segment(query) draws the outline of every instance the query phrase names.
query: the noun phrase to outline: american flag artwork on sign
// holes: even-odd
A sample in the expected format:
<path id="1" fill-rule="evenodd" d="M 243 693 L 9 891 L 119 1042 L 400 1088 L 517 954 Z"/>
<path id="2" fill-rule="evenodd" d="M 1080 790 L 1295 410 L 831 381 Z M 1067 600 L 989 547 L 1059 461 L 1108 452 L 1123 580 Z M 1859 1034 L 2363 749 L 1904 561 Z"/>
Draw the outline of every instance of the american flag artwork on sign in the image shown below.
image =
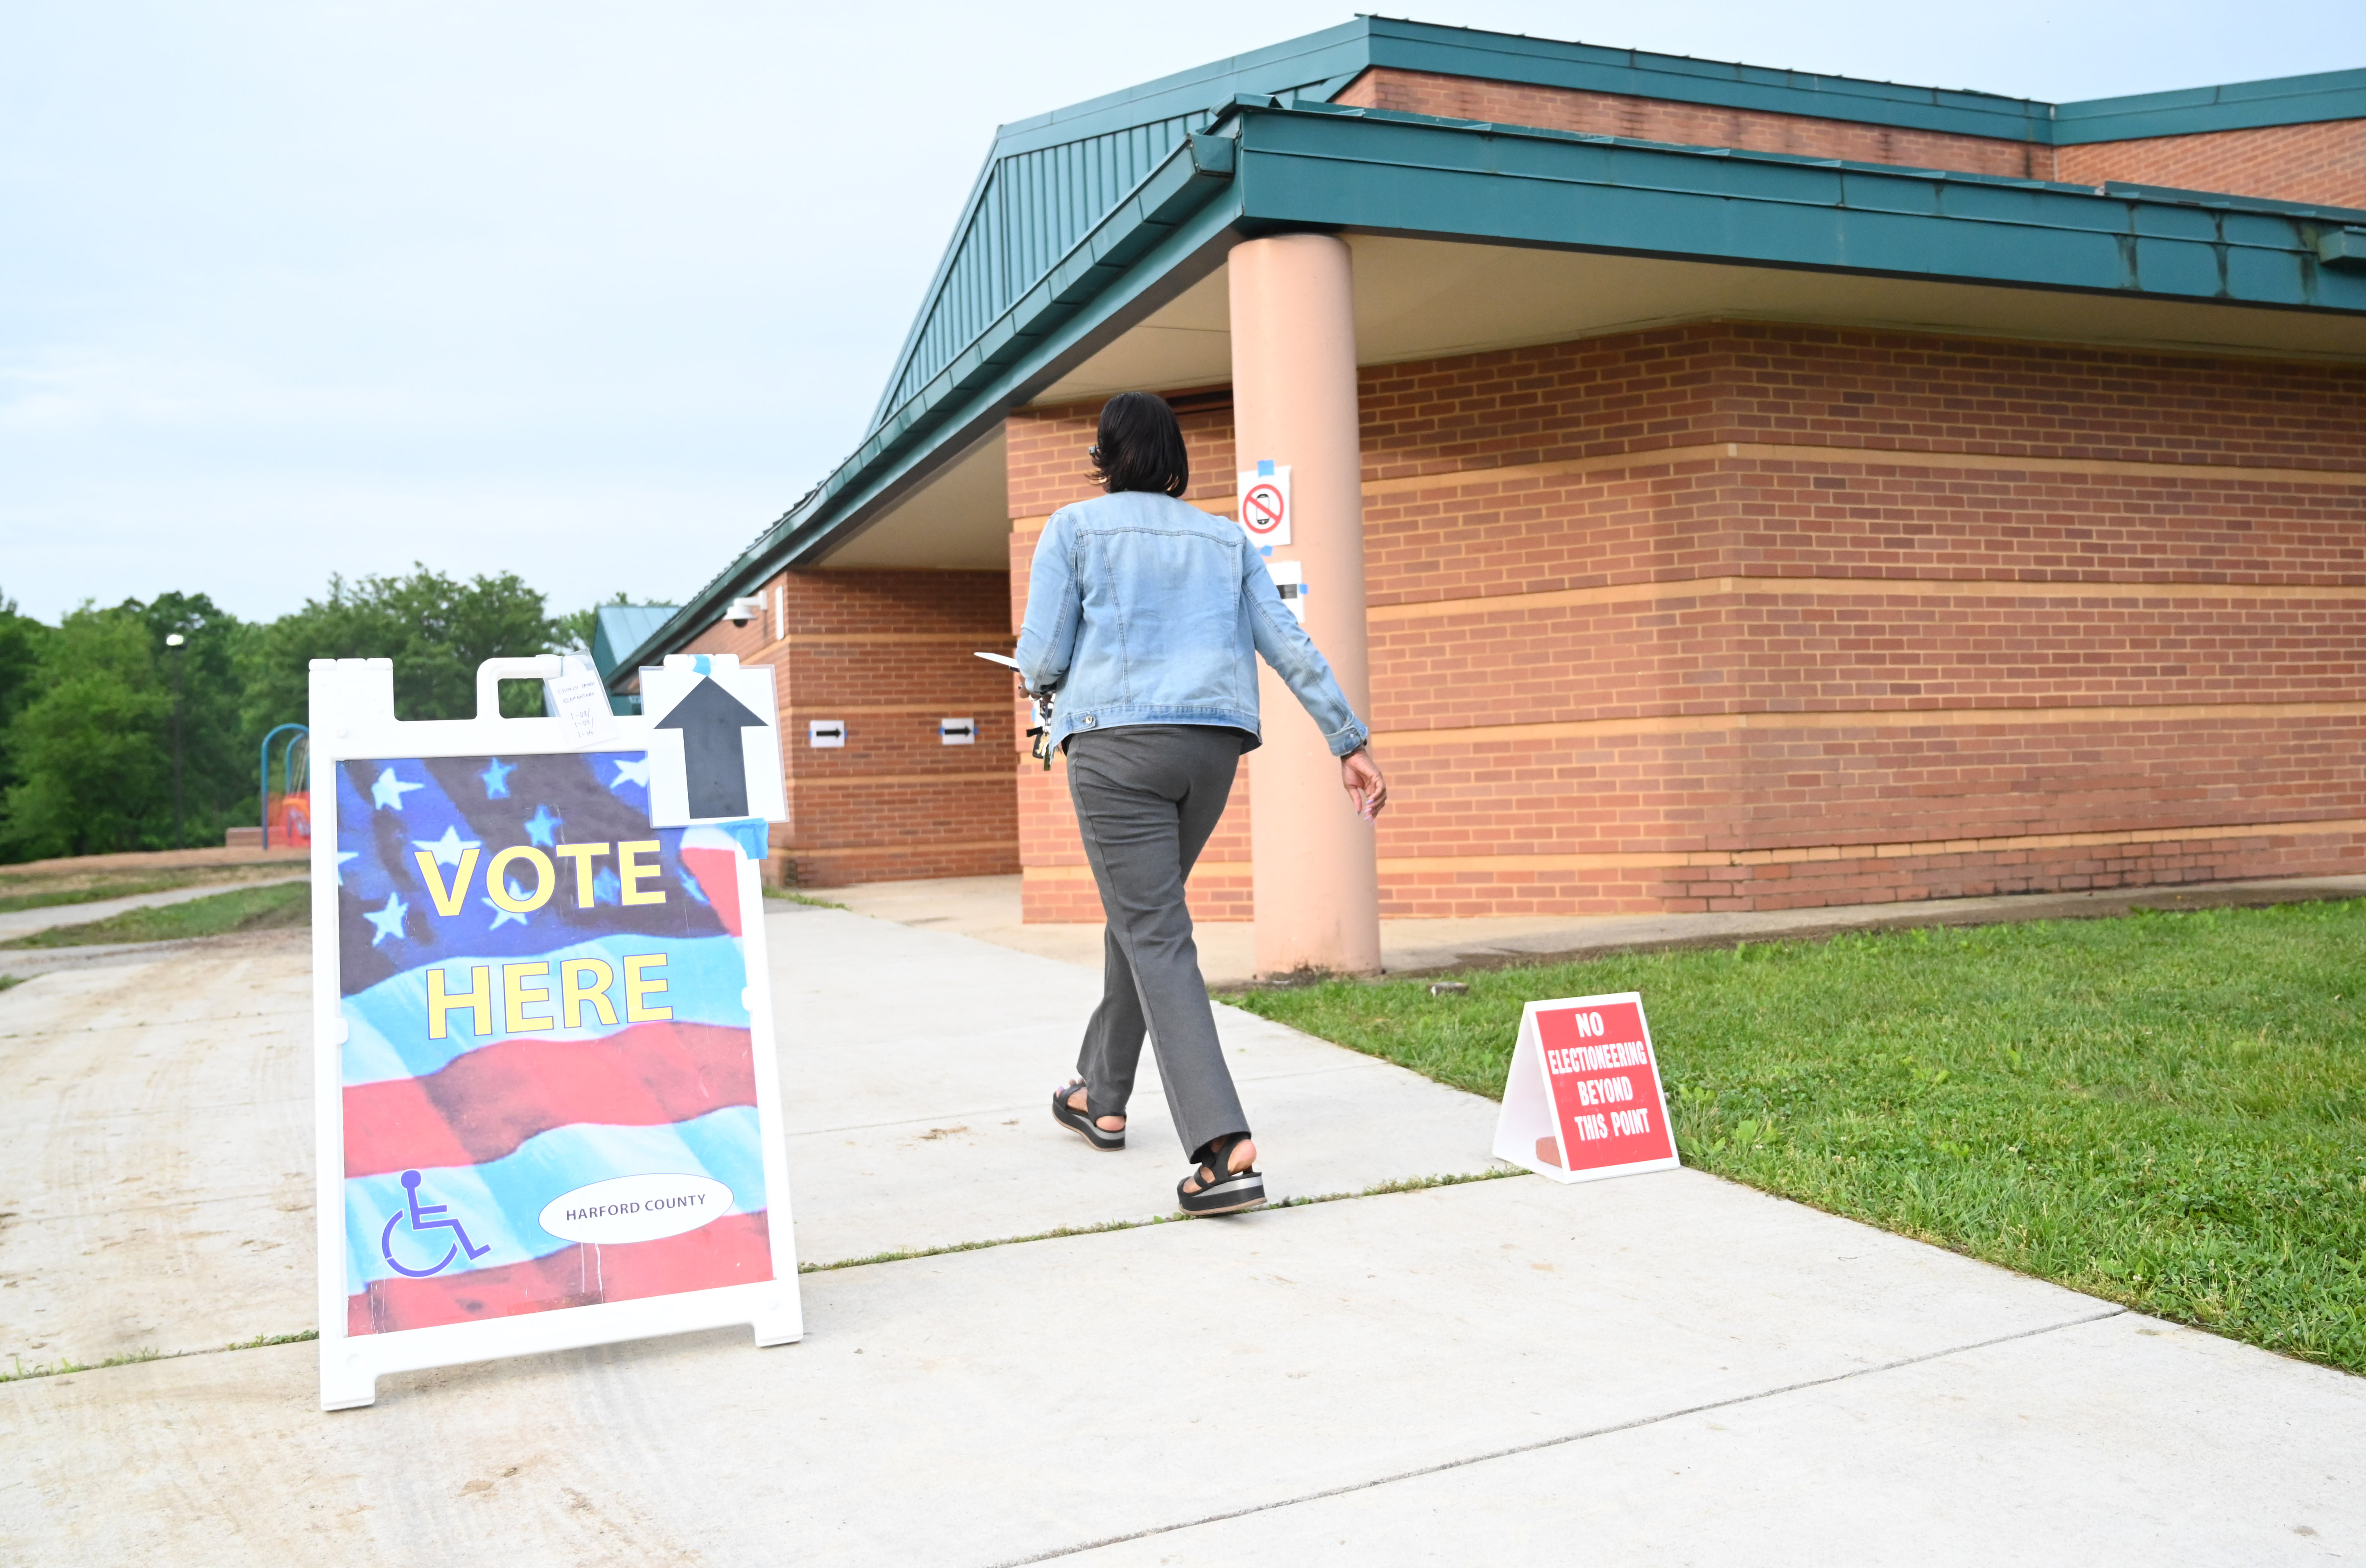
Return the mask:
<path id="1" fill-rule="evenodd" d="M 740 907 L 742 844 L 727 826 L 652 827 L 645 751 L 349 760 L 336 763 L 335 859 L 347 1336 L 378 1334 L 763 1282 L 774 1277 L 742 923 L 761 913 Z"/>

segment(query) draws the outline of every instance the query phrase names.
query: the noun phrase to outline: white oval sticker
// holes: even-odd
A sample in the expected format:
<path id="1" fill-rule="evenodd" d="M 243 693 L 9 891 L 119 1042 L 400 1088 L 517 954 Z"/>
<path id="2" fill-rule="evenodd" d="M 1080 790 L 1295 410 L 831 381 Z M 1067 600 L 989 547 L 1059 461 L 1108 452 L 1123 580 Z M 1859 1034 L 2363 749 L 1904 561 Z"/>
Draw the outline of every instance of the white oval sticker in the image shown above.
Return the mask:
<path id="1" fill-rule="evenodd" d="M 540 1226 L 549 1234 L 573 1242 L 607 1245 L 652 1240 L 686 1233 L 723 1216 L 732 1207 L 732 1192 L 727 1184 L 702 1175 L 626 1175 L 591 1183 L 554 1199 L 540 1212 Z"/>

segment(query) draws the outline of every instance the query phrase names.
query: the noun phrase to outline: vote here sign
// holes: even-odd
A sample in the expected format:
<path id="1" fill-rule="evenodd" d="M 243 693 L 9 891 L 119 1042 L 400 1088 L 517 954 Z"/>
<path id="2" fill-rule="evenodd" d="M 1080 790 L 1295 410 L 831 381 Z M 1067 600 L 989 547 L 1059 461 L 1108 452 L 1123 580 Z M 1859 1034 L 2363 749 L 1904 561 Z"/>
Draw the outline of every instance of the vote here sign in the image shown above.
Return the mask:
<path id="1" fill-rule="evenodd" d="M 1673 1168 L 1679 1163 L 1640 995 L 1630 993 L 1529 1002 L 1524 1011 L 1493 1151 L 1497 1157 L 1566 1182 Z"/>
<path id="2" fill-rule="evenodd" d="M 693 724 L 717 700 L 704 682 L 739 671 L 686 669 L 669 709 L 617 719 L 605 744 L 589 745 L 559 718 L 397 722 L 385 661 L 323 661 L 313 667 L 315 756 L 327 772 L 314 855 L 316 991 L 321 1045 L 322 1399 L 330 1409 L 370 1403 L 381 1372 L 729 1324 L 752 1323 L 761 1344 L 799 1337 L 764 957 L 759 866 L 768 832 L 763 819 L 698 822 L 656 805 L 669 719 Z M 731 715 L 729 767 L 707 769 L 736 788 L 742 718 Z M 699 805 L 696 766 L 682 793 Z"/>

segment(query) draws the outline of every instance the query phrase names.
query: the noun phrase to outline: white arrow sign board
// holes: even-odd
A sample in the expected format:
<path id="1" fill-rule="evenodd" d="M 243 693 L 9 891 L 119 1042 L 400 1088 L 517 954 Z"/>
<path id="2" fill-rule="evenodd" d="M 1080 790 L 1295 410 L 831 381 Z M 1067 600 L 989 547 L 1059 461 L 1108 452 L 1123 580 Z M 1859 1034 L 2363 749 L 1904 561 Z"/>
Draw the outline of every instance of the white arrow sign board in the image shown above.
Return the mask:
<path id="1" fill-rule="evenodd" d="M 652 824 L 667 827 L 760 817 L 773 823 L 788 820 L 778 708 L 771 666 L 741 666 L 735 655 L 669 655 L 663 666 L 641 670 L 642 711 L 652 716 L 650 804 Z"/>

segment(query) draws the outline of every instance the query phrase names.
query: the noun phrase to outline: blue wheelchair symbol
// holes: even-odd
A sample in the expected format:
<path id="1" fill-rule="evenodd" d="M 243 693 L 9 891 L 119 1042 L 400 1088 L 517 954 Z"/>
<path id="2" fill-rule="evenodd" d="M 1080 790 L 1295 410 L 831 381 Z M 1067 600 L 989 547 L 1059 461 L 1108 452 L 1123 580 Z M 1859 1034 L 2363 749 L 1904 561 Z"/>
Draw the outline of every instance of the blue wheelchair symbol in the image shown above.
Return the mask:
<path id="1" fill-rule="evenodd" d="M 445 1215 L 448 1205 L 419 1204 L 420 1171 L 407 1170 L 400 1178 L 407 1195 L 407 1214 L 400 1211 L 389 1218 L 381 1235 L 381 1250 L 387 1263 L 400 1274 L 412 1279 L 434 1276 L 450 1265 L 464 1249 L 471 1261 L 491 1250 L 490 1246 L 473 1246 L 458 1219 L 426 1217 Z M 396 1259 L 391 1247 L 392 1230 L 407 1217 L 413 1235 L 433 1229 L 450 1229 L 457 1238 L 456 1243 L 450 1243 L 442 1260 L 424 1269 L 409 1268 Z"/>

